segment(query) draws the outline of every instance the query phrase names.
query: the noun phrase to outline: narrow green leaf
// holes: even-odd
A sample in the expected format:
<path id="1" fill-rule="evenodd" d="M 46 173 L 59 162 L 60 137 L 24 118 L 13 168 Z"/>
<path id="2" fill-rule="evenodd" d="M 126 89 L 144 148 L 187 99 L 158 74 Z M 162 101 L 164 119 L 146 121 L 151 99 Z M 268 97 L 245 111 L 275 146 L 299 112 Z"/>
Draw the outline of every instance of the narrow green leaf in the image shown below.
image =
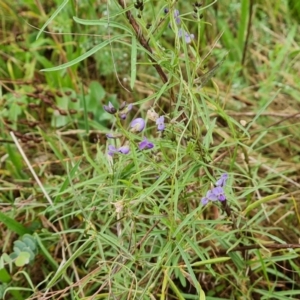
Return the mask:
<path id="1" fill-rule="evenodd" d="M 121 39 L 125 37 L 128 37 L 128 34 L 124 34 L 122 35 L 118 35 L 113 37 L 94 47 L 82 55 L 71 61 L 56 67 L 45 69 L 40 70 L 46 72 L 62 70 L 63 69 L 71 66 L 83 60 L 92 55 L 98 51 L 112 42 L 116 40 Z"/>
<path id="2" fill-rule="evenodd" d="M 36 40 L 38 39 L 41 34 L 44 30 L 52 21 L 60 12 L 65 6 L 69 1 L 70 0 L 64 0 L 64 1 L 56 10 L 46 22 L 39 31 L 38 36 L 37 34 Z"/>
<path id="3" fill-rule="evenodd" d="M 238 44 L 241 52 L 243 51 L 245 39 L 247 28 L 247 23 L 250 16 L 248 15 L 249 11 L 249 0 L 242 0 L 241 3 L 241 13 L 239 23 L 238 35 L 237 40 L 238 38 Z"/>
<path id="4" fill-rule="evenodd" d="M 73 254 L 64 264 L 60 265 L 59 269 L 57 270 L 56 274 L 54 274 L 52 278 L 47 285 L 47 289 L 48 288 L 52 287 L 55 283 L 65 272 L 67 268 L 71 265 L 74 260 L 82 254 L 83 250 L 87 248 L 92 241 L 92 239 L 89 239 L 85 241 Z"/>
<path id="5" fill-rule="evenodd" d="M 133 35 L 132 38 L 131 55 L 131 75 L 130 86 L 132 90 L 133 88 L 135 83 L 136 77 L 136 71 L 137 53 L 137 40 L 135 35 Z"/>
<path id="6" fill-rule="evenodd" d="M 0 213 L 0 222 L 4 223 L 7 227 L 9 229 L 21 236 L 27 233 L 30 233 L 30 230 L 29 230 L 25 227 L 15 220 L 11 218 L 5 214 L 1 212 Z"/>
<path id="7" fill-rule="evenodd" d="M 192 266 L 198 266 L 210 264 L 221 263 L 227 261 L 231 259 L 230 257 L 217 257 L 219 258 L 215 258 L 203 261 L 193 263 L 193 264 L 190 265 Z"/>
<path id="8" fill-rule="evenodd" d="M 81 163 L 81 158 L 74 166 L 71 170 L 68 177 L 67 175 L 64 181 L 59 190 L 59 194 L 61 192 L 64 192 L 66 188 L 70 185 L 70 179 L 73 179 Z M 59 202 L 61 198 L 60 196 L 56 196 L 54 200 L 54 204 L 55 203 Z"/>
<path id="9" fill-rule="evenodd" d="M 44 245 L 42 241 L 37 233 L 34 233 L 34 235 L 39 246 L 39 248 L 41 252 L 43 255 L 55 270 L 57 270 L 59 266 L 55 260 L 54 260 L 52 256 Z"/>
<path id="10" fill-rule="evenodd" d="M 254 209 L 261 205 L 262 204 L 269 201 L 274 199 L 282 195 L 282 193 L 278 193 L 276 194 L 270 195 L 261 199 L 258 200 L 248 206 L 247 207 L 243 212 L 244 215 L 246 215 Z"/>
<path id="11" fill-rule="evenodd" d="M 179 289 L 178 289 L 176 285 L 172 280 L 167 273 L 166 271 L 166 274 L 165 274 L 170 285 L 170 287 L 173 291 L 177 297 L 177 299 L 182 300 L 186 299 L 184 297 L 181 293 Z"/>
<path id="12" fill-rule="evenodd" d="M 86 20 L 78 18 L 74 16 L 73 18 L 75 22 L 83 25 L 100 26 L 112 27 L 121 29 L 127 32 L 132 35 L 132 33 L 131 29 L 125 26 L 120 25 L 120 23 L 105 19 L 93 20 Z"/>
<path id="13" fill-rule="evenodd" d="M 89 126 L 88 113 L 87 104 L 87 100 L 85 96 L 83 85 L 82 83 L 81 85 L 82 97 L 84 112 L 84 125 L 86 132 L 86 134 L 89 134 Z"/>

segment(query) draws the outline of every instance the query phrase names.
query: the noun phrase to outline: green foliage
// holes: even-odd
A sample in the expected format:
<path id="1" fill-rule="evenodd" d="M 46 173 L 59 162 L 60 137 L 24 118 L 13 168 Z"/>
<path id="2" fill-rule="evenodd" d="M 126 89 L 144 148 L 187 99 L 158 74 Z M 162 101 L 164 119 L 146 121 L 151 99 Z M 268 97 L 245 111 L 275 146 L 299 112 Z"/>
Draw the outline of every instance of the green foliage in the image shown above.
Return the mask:
<path id="1" fill-rule="evenodd" d="M 14 262 L 17 267 L 21 267 L 33 261 L 34 261 L 36 255 L 38 250 L 37 248 L 37 244 L 35 238 L 28 234 L 24 234 L 20 239 L 15 241 L 14 244 L 13 251 L 9 256 L 9 257 L 4 253 L 1 258 L 1 269 L 3 269 L 3 263 L 6 262 L 10 262 L 8 263 Z"/>
<path id="2" fill-rule="evenodd" d="M 29 230 L 26 228 L 21 224 L 12 218 L 8 216 L 8 215 L 1 212 L 0 213 L 0 220 L 2 224 L 3 224 L 10 230 L 21 236 L 27 234 L 25 233 L 29 233 Z"/>
<path id="3" fill-rule="evenodd" d="M 299 22 L 300 22 L 300 2 L 296 0 L 288 0 L 288 5 L 291 13 L 294 18 Z"/>
<path id="4" fill-rule="evenodd" d="M 5 295 L 10 289 L 10 293 L 13 295 L 14 299 L 20 300 L 24 298 L 17 288 L 16 290 L 10 286 L 11 284 L 12 278 L 4 266 L 9 265 L 9 269 L 10 269 L 12 273 L 12 264 L 14 263 L 16 267 L 20 268 L 34 261 L 36 256 L 38 252 L 37 243 L 34 237 L 28 234 L 24 234 L 20 239 L 14 241 L 13 252 L 8 255 L 7 253 L 3 253 L 0 258 L 0 279 L 2 283 L 0 286 L 0 299 L 6 299 Z"/>
<path id="5" fill-rule="evenodd" d="M 0 77 L 0 192 L 2 207 L 0 214 L 3 252 L 0 262 L 0 298 L 25 299 L 39 299 L 43 297 L 84 299 L 96 297 L 106 299 L 296 299 L 299 292 L 299 220 L 299 123 L 299 23 L 297 19 L 297 1 L 212 1 L 206 4 L 168 1 L 144 1 L 126 2 L 127 7 L 122 7 L 123 1 L 20 1 L 16 4 L 0 1 L 1 26 Z M 223 172 L 229 175 L 224 191 L 227 201 L 210 201 L 204 206 L 200 200 L 216 187 L 217 180 Z M 130 130 L 133 118 L 146 118 L 146 127 L 141 133 Z M 108 146 L 117 148 L 129 146 L 130 153 L 108 156 Z M 157 116 L 165 117 L 165 131 L 157 131 Z M 110 102 L 118 111 L 115 115 L 107 113 L 102 106 Z M 140 143 L 146 138 L 155 146 L 151 149 L 140 150 Z M 114 134 L 116 139 L 106 139 L 106 133 Z M 126 110 L 126 119 L 120 118 L 120 112 Z M 22 236 L 15 241 L 15 234 Z"/>

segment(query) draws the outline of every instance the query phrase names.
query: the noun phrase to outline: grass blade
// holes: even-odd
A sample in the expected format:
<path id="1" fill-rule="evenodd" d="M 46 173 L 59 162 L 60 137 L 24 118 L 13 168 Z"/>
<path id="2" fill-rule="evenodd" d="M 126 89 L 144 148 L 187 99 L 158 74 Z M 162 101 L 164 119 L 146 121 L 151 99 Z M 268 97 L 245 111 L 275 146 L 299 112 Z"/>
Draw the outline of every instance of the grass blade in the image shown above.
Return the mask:
<path id="1" fill-rule="evenodd" d="M 60 12 L 66 5 L 69 1 L 70 0 L 64 0 L 64 1 L 56 10 L 46 22 L 39 31 L 38 36 L 37 34 L 36 40 L 38 39 L 41 34 L 44 30 L 52 21 Z"/>
<path id="2" fill-rule="evenodd" d="M 98 45 L 94 47 L 82 55 L 73 60 L 69 62 L 56 67 L 45 69 L 40 70 L 44 72 L 56 71 L 61 70 L 74 65 L 74 64 L 78 63 L 83 60 L 87 58 L 106 46 L 112 42 L 128 36 L 128 34 L 124 35 L 119 35 L 112 37 L 114 38 L 109 39 Z"/>
<path id="3" fill-rule="evenodd" d="M 0 222 L 4 223 L 7 227 L 9 229 L 21 236 L 27 233 L 31 233 L 30 230 L 25 227 L 21 224 L 15 220 L 11 218 L 5 214 L 1 212 L 0 213 Z"/>
<path id="4" fill-rule="evenodd" d="M 132 90 L 133 88 L 135 83 L 136 77 L 136 71 L 137 53 L 137 40 L 135 36 L 133 34 L 132 38 L 131 59 L 131 75 L 130 86 Z"/>

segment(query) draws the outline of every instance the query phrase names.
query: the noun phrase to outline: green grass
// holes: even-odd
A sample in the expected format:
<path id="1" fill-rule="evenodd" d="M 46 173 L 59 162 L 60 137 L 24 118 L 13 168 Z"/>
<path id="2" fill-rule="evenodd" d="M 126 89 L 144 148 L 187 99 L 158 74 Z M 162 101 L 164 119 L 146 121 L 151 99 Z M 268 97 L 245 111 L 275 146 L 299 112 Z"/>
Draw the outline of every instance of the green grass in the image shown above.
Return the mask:
<path id="1" fill-rule="evenodd" d="M 0 299 L 171 299 L 298 299 L 300 291 L 299 268 L 299 198 L 299 139 L 300 84 L 299 79 L 299 23 L 296 2 L 275 0 L 261 1 L 217 1 L 195 9 L 193 3 L 144 1 L 142 12 L 127 0 L 125 9 L 116 1 L 105 3 L 98 1 L 19 1 L 18 5 L 5 0 L 0 0 L 1 25 L 0 70 L 0 189 L 1 203 L 0 220 L 2 253 L 0 259 Z M 210 202 L 204 206 L 200 202 L 222 173 L 228 173 L 229 177 L 225 188 L 226 202 Z M 102 106 L 111 102 L 117 109 L 124 102 L 134 104 L 125 121 L 107 113 Z M 130 122 L 137 117 L 146 118 L 146 126 L 142 133 L 130 131 Z M 131 149 L 129 154 L 107 155 L 108 145 L 119 147 L 127 143 Z M 165 116 L 166 129 L 159 133 L 149 111 Z M 140 151 L 137 146 L 146 136 L 154 145 L 153 149 Z M 195 37 L 189 45 L 180 35 L 179 26 Z M 122 136 L 115 140 L 107 139 L 106 134 L 113 132 Z M 175 8 L 180 11 L 180 26 L 173 17 Z"/>

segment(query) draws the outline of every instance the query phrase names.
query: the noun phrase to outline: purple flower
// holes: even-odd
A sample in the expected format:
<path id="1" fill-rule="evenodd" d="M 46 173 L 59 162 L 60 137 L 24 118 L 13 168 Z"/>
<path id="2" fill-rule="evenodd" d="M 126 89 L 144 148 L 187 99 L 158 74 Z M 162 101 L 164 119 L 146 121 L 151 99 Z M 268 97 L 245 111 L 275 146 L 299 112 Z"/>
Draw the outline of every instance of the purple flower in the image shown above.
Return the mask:
<path id="1" fill-rule="evenodd" d="M 207 192 L 206 196 L 201 199 L 201 203 L 202 205 L 206 205 L 209 201 L 221 201 L 221 202 L 226 200 L 225 192 L 224 191 L 222 187 L 218 186 L 213 188 Z"/>
<path id="2" fill-rule="evenodd" d="M 220 187 L 224 187 L 226 184 L 226 182 L 228 178 L 228 174 L 227 173 L 223 173 L 225 174 L 222 174 L 220 178 L 216 183 L 215 185 Z"/>
<path id="3" fill-rule="evenodd" d="M 210 200 L 206 197 L 203 197 L 201 200 L 201 204 L 204 205 L 206 205 L 209 201 Z"/>
<path id="4" fill-rule="evenodd" d="M 130 124 L 130 127 L 132 132 L 140 132 L 144 129 L 145 125 L 145 122 L 143 118 L 138 118 L 134 119 Z"/>
<path id="5" fill-rule="evenodd" d="M 216 200 L 211 199 L 212 201 L 216 201 L 217 200 L 221 201 L 221 202 L 226 200 L 225 192 L 224 191 L 222 187 L 219 186 L 214 188 L 211 191 L 211 197 L 215 199 Z"/>
<path id="6" fill-rule="evenodd" d="M 117 111 L 115 107 L 113 106 L 111 102 L 109 102 L 108 106 L 106 105 L 103 106 L 104 110 L 107 112 L 111 114 L 115 114 Z"/>
<path id="7" fill-rule="evenodd" d="M 118 151 L 113 145 L 109 145 L 108 148 L 108 155 L 113 156 L 115 152 L 116 153 Z"/>
<path id="8" fill-rule="evenodd" d="M 187 44 L 191 43 L 191 42 L 194 38 L 194 34 L 190 34 L 187 32 L 185 32 L 181 27 L 178 31 L 178 36 L 180 37 L 184 36 L 185 40 L 185 41 Z"/>
<path id="9" fill-rule="evenodd" d="M 154 146 L 154 144 L 149 141 L 145 136 L 144 139 L 142 142 L 140 142 L 138 146 L 140 150 L 148 149 L 152 149 Z"/>
<path id="10" fill-rule="evenodd" d="M 113 145 L 109 145 L 108 148 L 108 155 L 112 156 L 116 153 L 128 154 L 130 151 L 130 150 L 129 146 L 126 145 L 119 148 L 114 147 Z"/>
<path id="11" fill-rule="evenodd" d="M 131 151 L 130 150 L 129 146 L 126 145 L 121 147 L 118 149 L 118 152 L 123 154 L 127 154 Z"/>
<path id="12" fill-rule="evenodd" d="M 127 106 L 126 107 L 126 103 L 124 107 L 124 102 L 121 108 L 120 106 L 119 116 L 122 120 L 126 119 L 127 115 L 131 110 L 133 106 L 134 105 L 130 104 Z"/>
<path id="13" fill-rule="evenodd" d="M 118 114 L 120 118 L 124 120 L 131 109 L 132 109 L 133 105 L 131 104 L 127 105 L 126 102 L 124 102 L 120 105 Z M 111 114 L 116 114 L 117 110 L 113 105 L 110 101 L 108 105 L 104 105 L 103 107 L 105 111 Z"/>
<path id="14" fill-rule="evenodd" d="M 180 21 L 179 15 L 179 13 L 180 15 L 179 10 L 175 9 L 174 12 L 174 16 L 176 24 L 180 24 L 181 20 Z"/>
<path id="15" fill-rule="evenodd" d="M 174 11 L 174 15 L 173 13 L 175 20 L 176 24 L 177 24 L 179 25 L 181 21 L 180 17 L 178 16 L 180 15 L 179 10 L 175 9 Z M 166 9 L 165 7 L 164 12 L 166 15 L 169 11 L 169 9 L 167 8 Z M 169 28 L 171 28 L 171 24 L 169 22 Z"/>
<path id="16" fill-rule="evenodd" d="M 164 120 L 164 116 L 160 116 L 156 121 L 157 129 L 159 131 L 163 131 L 165 128 Z"/>
<path id="17" fill-rule="evenodd" d="M 228 178 L 228 174 L 227 173 L 223 173 L 220 178 L 221 179 L 218 179 L 215 185 L 216 187 L 211 188 L 206 194 L 206 196 L 201 199 L 202 206 L 208 203 L 210 201 L 220 201 L 222 202 L 226 200 L 226 198 L 225 193 L 223 188 L 225 187 Z"/>

